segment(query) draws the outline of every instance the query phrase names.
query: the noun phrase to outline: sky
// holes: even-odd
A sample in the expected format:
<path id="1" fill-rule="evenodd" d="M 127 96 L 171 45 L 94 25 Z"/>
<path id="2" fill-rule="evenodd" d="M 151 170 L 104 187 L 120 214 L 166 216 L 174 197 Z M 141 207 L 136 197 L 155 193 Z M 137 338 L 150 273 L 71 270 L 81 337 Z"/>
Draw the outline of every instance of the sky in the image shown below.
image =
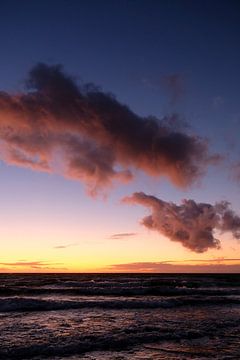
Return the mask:
<path id="1" fill-rule="evenodd" d="M 0 60 L 0 183 L 1 205 L 0 228 L 0 272 L 240 272 L 240 147 L 238 135 L 240 130 L 239 84 L 240 80 L 240 6 L 239 1 L 141 0 L 93 0 L 9 1 L 2 0 L 0 7 L 0 41 L 2 50 Z"/>

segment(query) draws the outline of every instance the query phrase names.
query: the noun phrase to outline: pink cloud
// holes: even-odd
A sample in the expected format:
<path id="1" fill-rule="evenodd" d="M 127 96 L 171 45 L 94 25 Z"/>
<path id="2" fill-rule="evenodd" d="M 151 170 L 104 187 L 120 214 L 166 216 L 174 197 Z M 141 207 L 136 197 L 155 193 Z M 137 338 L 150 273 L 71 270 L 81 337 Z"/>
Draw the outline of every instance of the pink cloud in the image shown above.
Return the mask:
<path id="1" fill-rule="evenodd" d="M 229 203 L 223 201 L 213 205 L 205 203 L 197 203 L 193 200 L 184 200 L 180 206 L 173 203 L 166 202 L 153 196 L 147 195 L 141 191 L 123 199 L 123 202 L 133 204 L 139 204 L 151 209 L 151 214 L 143 218 L 140 222 L 147 228 L 158 232 L 173 241 L 179 242 L 185 247 L 195 252 L 202 253 L 212 248 L 219 249 L 221 244 L 219 240 L 215 238 L 214 231 L 218 230 L 222 232 L 231 232 L 234 238 L 240 239 L 240 217 L 231 210 Z"/>
<path id="2" fill-rule="evenodd" d="M 107 269 L 108 271 L 119 272 L 129 272 L 156 273 L 240 273 L 240 263 L 236 264 L 225 264 L 217 263 L 211 264 L 209 260 L 206 260 L 206 264 L 177 264 L 171 261 L 167 262 L 136 262 L 132 263 L 118 264 L 110 265 Z"/>

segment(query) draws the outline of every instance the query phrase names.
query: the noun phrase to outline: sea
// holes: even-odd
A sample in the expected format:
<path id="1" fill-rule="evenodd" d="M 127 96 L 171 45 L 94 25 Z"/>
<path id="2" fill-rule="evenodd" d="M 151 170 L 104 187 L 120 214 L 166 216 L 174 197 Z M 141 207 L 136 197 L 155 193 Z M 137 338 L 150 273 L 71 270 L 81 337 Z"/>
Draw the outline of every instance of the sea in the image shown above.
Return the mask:
<path id="1" fill-rule="evenodd" d="M 240 359 L 240 274 L 0 274 L 0 359 L 33 359 L 100 360 L 167 360 Z"/>

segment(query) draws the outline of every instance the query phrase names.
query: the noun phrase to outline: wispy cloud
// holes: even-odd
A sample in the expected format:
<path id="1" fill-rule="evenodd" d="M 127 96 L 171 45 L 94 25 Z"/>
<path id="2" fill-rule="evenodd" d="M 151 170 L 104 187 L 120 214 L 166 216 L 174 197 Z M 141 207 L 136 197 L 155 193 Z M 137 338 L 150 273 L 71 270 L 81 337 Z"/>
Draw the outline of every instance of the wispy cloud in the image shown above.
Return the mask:
<path id="1" fill-rule="evenodd" d="M 115 97 L 102 91 L 94 85 L 90 85 L 79 87 L 73 79 L 64 73 L 60 65 L 50 66 L 43 64 L 39 64 L 30 71 L 27 83 L 28 88 L 25 93 L 15 94 L 0 92 L 0 131 L 1 159 L 7 163 L 40 171 L 61 173 L 67 177 L 83 181 L 87 186 L 90 193 L 95 194 L 99 189 L 108 188 L 116 181 L 124 182 L 132 179 L 135 171 L 139 169 L 152 176 L 167 176 L 175 185 L 183 187 L 193 183 L 204 171 L 208 164 L 214 162 L 214 157 L 209 156 L 207 141 L 185 130 L 175 126 L 179 115 L 166 116 L 161 119 L 139 116 L 126 106 L 117 101 Z M 179 91 L 180 85 L 180 79 L 175 75 L 166 80 L 176 95 Z M 61 159 L 61 166 L 57 167 L 58 159 Z"/>
<path id="2" fill-rule="evenodd" d="M 144 217 L 140 222 L 147 228 L 158 232 L 173 241 L 179 242 L 185 247 L 194 252 L 201 253 L 206 251 L 211 248 L 219 249 L 221 245 L 219 239 L 215 238 L 214 231 L 218 230 L 221 232 L 231 232 L 234 238 L 240 239 L 240 218 L 230 207 L 230 203 L 223 201 L 212 205 L 208 203 L 197 203 L 193 200 L 184 200 L 180 206 L 173 203 L 164 201 L 156 197 L 140 192 L 123 199 L 123 202 L 133 204 L 139 204 L 151 209 L 151 215 Z"/>
<path id="3" fill-rule="evenodd" d="M 138 234 L 133 232 L 131 233 L 117 233 L 110 236 L 110 239 L 123 239 L 135 236 Z"/>
<path id="4" fill-rule="evenodd" d="M 224 105 L 225 101 L 224 97 L 223 97 L 219 95 L 220 96 L 217 96 L 213 97 L 212 102 L 213 107 L 216 109 L 218 109 Z"/>
<path id="5" fill-rule="evenodd" d="M 240 262 L 240 258 L 230 258 L 220 257 L 216 257 L 218 258 L 208 259 L 195 259 L 183 260 L 183 262 L 193 262 L 200 263 L 198 262 L 210 263 L 215 262 L 213 263 L 230 262 Z M 170 261 L 170 263 L 172 263 L 175 261 Z"/>
<path id="6" fill-rule="evenodd" d="M 146 76 L 141 77 L 141 82 L 144 86 L 153 90 L 163 90 L 166 92 L 170 99 L 170 103 L 171 105 L 175 105 L 178 100 L 180 100 L 184 93 L 185 89 L 185 78 L 184 74 L 178 73 L 171 73 L 173 74 L 169 74 L 158 76 L 160 75 L 152 77 Z"/>
<path id="7" fill-rule="evenodd" d="M 65 249 L 71 247 L 77 246 L 80 244 L 76 243 L 68 243 L 70 244 L 57 245 L 52 248 L 57 249 Z"/>
<path id="8" fill-rule="evenodd" d="M 231 168 L 231 173 L 230 173 L 233 180 L 237 182 L 238 183 L 240 183 L 240 162 L 237 162 L 233 164 Z"/>
<path id="9" fill-rule="evenodd" d="M 187 260 L 179 262 L 175 261 L 151 262 L 137 262 L 121 264 L 116 264 L 108 266 L 106 270 L 115 272 L 138 272 L 161 273 L 219 273 L 240 273 L 240 259 L 221 259 L 223 260 L 215 259 L 207 259 L 205 260 Z M 196 264 L 184 264 L 188 262 L 196 262 Z M 199 264 L 199 262 L 203 262 L 205 264 Z M 228 262 L 231 264 L 226 264 L 223 262 Z"/>
<path id="10" fill-rule="evenodd" d="M 63 264 L 61 263 L 56 263 L 44 261 L 29 261 L 19 260 L 21 261 L 11 262 L 0 262 L 0 266 L 4 266 L 2 269 L 5 267 L 10 267 L 10 269 L 17 268 L 24 268 L 44 270 L 49 269 L 59 269 L 59 265 L 60 266 Z M 60 269 L 64 269 L 62 268 L 60 267 Z"/>
<path id="11" fill-rule="evenodd" d="M 173 105 L 183 96 L 185 88 L 184 85 L 184 78 L 183 74 L 175 73 L 171 74 L 169 74 L 164 76 L 162 79 L 162 83 L 168 92 L 170 97 L 170 103 Z"/>

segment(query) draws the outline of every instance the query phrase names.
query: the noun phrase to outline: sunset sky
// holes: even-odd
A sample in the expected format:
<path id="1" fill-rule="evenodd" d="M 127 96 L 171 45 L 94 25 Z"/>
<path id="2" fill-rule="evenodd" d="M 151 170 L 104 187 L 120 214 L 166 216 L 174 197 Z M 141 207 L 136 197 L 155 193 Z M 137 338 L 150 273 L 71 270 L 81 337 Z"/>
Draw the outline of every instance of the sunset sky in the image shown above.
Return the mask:
<path id="1" fill-rule="evenodd" d="M 240 267 L 240 94 L 239 90 L 240 76 L 240 3 L 236 0 L 189 1 L 185 0 L 95 0 L 2 1 L 0 7 L 0 173 L 1 214 L 0 221 L 0 272 L 96 272 L 100 271 L 167 272 L 240 272 Z"/>

